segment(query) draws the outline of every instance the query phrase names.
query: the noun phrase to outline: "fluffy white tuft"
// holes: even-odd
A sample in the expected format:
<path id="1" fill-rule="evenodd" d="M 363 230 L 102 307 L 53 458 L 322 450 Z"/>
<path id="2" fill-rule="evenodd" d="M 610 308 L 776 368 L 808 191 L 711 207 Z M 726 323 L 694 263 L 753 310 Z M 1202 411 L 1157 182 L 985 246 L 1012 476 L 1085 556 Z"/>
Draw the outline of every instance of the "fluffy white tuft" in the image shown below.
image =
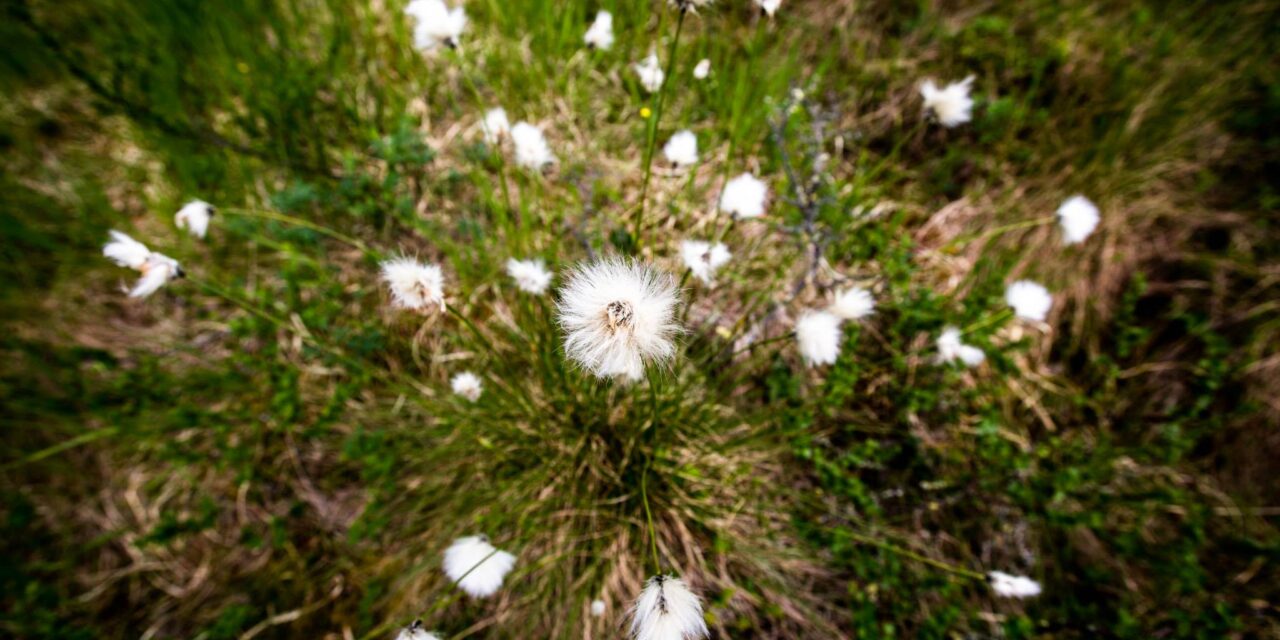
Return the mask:
<path id="1" fill-rule="evenodd" d="M 591 603 L 590 608 L 591 614 L 596 617 L 602 617 L 606 611 L 606 603 L 600 599 L 596 599 Z"/>
<path id="2" fill-rule="evenodd" d="M 641 594 L 632 607 L 632 619 L 631 632 L 633 640 L 694 640 L 709 637 L 699 597 L 691 592 L 682 580 L 673 576 L 657 575 L 648 580 Z"/>
<path id="3" fill-rule="evenodd" d="M 957 327 L 947 326 L 943 331 L 936 342 L 939 355 L 939 359 L 944 362 L 949 362 L 959 360 L 967 366 L 972 367 L 979 365 L 985 360 L 985 353 L 979 348 L 965 344 L 961 340 L 961 332 Z"/>
<path id="4" fill-rule="evenodd" d="M 801 356 L 810 367 L 833 364 L 839 356 L 843 335 L 841 329 L 841 319 L 832 313 L 821 311 L 805 311 L 797 321 L 795 331 Z"/>
<path id="5" fill-rule="evenodd" d="M 755 2 L 764 12 L 766 14 L 771 17 L 776 13 L 782 2 L 782 0 L 755 0 Z"/>
<path id="6" fill-rule="evenodd" d="M 845 320 L 857 320 L 871 315 L 875 308 L 875 301 L 871 293 L 862 287 L 852 287 L 841 291 L 837 292 L 829 311 L 838 317 Z"/>
<path id="7" fill-rule="evenodd" d="M 685 167 L 698 162 L 697 141 L 696 135 L 691 130 L 683 130 L 674 134 L 668 141 L 662 150 L 668 162 L 679 167 Z"/>
<path id="8" fill-rule="evenodd" d="M 421 620 L 415 620 L 411 625 L 402 629 L 396 637 L 396 640 L 441 640 L 435 633 L 426 631 L 423 627 Z"/>
<path id="9" fill-rule="evenodd" d="M 487 597 L 495 593 L 500 588 L 505 577 L 514 566 L 516 559 L 511 553 L 494 548 L 485 536 L 470 536 L 457 539 L 445 552 L 443 566 L 446 575 L 467 593 L 473 597 Z"/>
<path id="10" fill-rule="evenodd" d="M 546 166 L 555 162 L 556 158 L 549 148 L 545 136 L 539 128 L 526 122 L 519 122 L 511 128 L 510 134 L 515 147 L 515 161 L 518 166 L 534 170 L 541 170 Z"/>
<path id="11" fill-rule="evenodd" d="M 723 243 L 712 244 L 702 241 L 687 240 L 681 242 L 680 251 L 683 262 L 690 270 L 694 276 L 704 283 L 709 284 L 713 282 L 715 272 L 730 260 L 731 254 Z"/>
<path id="12" fill-rule="evenodd" d="M 558 309 L 558 321 L 565 334 L 565 350 L 568 357 L 598 377 L 624 376 L 632 380 L 641 379 L 646 362 L 663 363 L 675 355 L 674 338 L 680 331 L 673 315 L 680 297 L 673 278 L 636 262 L 616 259 L 607 259 L 577 266 L 562 288 Z"/>
<path id="13" fill-rule="evenodd" d="M 1058 208 L 1057 213 L 1063 232 L 1065 244 L 1075 244 L 1083 241 L 1088 238 L 1096 228 L 1100 221 L 1100 214 L 1096 205 L 1082 195 L 1076 195 L 1069 198 Z"/>
<path id="14" fill-rule="evenodd" d="M 943 126 L 950 128 L 970 121 L 973 102 L 970 93 L 975 76 L 970 76 L 961 81 L 949 84 L 940 90 L 932 79 L 925 80 L 920 87 L 920 92 L 924 100 L 924 107 L 927 112 L 933 114 Z"/>
<path id="15" fill-rule="evenodd" d="M 484 139 L 488 144 L 493 145 L 499 142 L 502 138 L 510 135 L 511 127 L 506 111 L 502 108 L 494 108 L 487 111 L 482 122 L 482 128 Z"/>
<path id="16" fill-rule="evenodd" d="M 413 0 L 406 6 L 405 13 L 414 18 L 416 22 L 413 34 L 415 46 L 422 51 L 432 51 L 442 44 L 453 49 L 458 46 L 460 37 L 467 23 L 467 18 L 464 8 L 460 6 L 450 10 L 442 0 Z"/>
<path id="17" fill-rule="evenodd" d="M 553 276 L 541 260 L 519 260 L 512 258 L 507 261 L 506 268 L 508 275 L 513 278 L 520 289 L 526 292 L 539 295 L 544 293 L 550 284 Z"/>
<path id="18" fill-rule="evenodd" d="M 668 0 L 670 6 L 680 9 L 682 11 L 691 11 L 696 13 L 697 9 L 713 4 L 714 0 Z"/>
<path id="19" fill-rule="evenodd" d="M 431 264 L 423 264 L 411 258 L 398 258 L 382 262 L 381 267 L 381 278 L 389 285 L 393 298 L 393 304 L 398 307 L 420 311 L 424 311 L 437 306 L 442 312 L 445 308 L 443 285 L 443 274 L 439 266 Z"/>
<path id="20" fill-rule="evenodd" d="M 140 268 L 142 276 L 130 291 L 129 296 L 135 298 L 146 297 L 152 294 L 172 279 L 183 277 L 184 273 L 177 261 L 162 254 L 152 252 Z"/>
<path id="21" fill-rule="evenodd" d="M 711 60 L 704 58 L 695 66 L 692 73 L 695 79 L 701 80 L 705 79 L 709 76 L 711 69 Z"/>
<path id="22" fill-rule="evenodd" d="M 211 204 L 200 200 L 194 200 L 184 205 L 175 215 L 175 223 L 178 228 L 188 230 L 192 235 L 202 239 L 206 236 L 209 223 L 216 210 Z"/>
<path id="23" fill-rule="evenodd" d="M 998 571 L 993 571 L 988 574 L 993 591 L 998 595 L 1003 597 L 1024 598 L 1038 596 L 1042 590 L 1039 583 L 1029 578 L 1021 576 L 1016 576 Z"/>
<path id="24" fill-rule="evenodd" d="M 142 243 L 121 232 L 113 230 L 108 233 L 111 239 L 103 248 L 103 255 L 119 266 L 133 269 L 140 270 L 152 252 Z"/>
<path id="25" fill-rule="evenodd" d="M 584 36 L 584 43 L 590 47 L 602 50 L 609 50 L 612 46 L 614 41 L 613 24 L 613 18 L 610 12 L 602 10 L 598 12 L 594 21 Z"/>
<path id="26" fill-rule="evenodd" d="M 656 53 L 652 52 L 648 56 L 640 62 L 633 65 L 642 86 L 647 92 L 652 93 L 659 90 L 663 83 L 665 76 Z"/>
<path id="27" fill-rule="evenodd" d="M 481 396 L 483 389 L 482 381 L 477 375 L 469 371 L 456 374 L 451 380 L 451 388 L 454 393 L 472 402 L 477 401 Z"/>
<path id="28" fill-rule="evenodd" d="M 1005 295 L 1006 302 L 1014 311 L 1016 315 L 1027 320 L 1044 321 L 1052 305 L 1052 296 L 1042 285 L 1028 280 L 1021 280 L 1008 285 Z"/>
<path id="29" fill-rule="evenodd" d="M 768 193 L 768 189 L 766 184 L 749 173 L 743 173 L 727 182 L 721 196 L 719 206 L 720 210 L 741 218 L 755 218 L 764 214 Z"/>

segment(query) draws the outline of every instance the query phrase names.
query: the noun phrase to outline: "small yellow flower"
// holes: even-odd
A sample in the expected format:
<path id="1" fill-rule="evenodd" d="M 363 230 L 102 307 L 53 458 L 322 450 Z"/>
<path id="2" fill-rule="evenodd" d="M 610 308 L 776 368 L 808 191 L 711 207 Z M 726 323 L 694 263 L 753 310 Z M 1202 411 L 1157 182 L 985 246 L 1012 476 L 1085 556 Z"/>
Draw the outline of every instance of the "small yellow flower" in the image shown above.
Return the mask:
<path id="1" fill-rule="evenodd" d="M 651 115 L 651 110 L 647 107 L 642 107 L 639 112 L 641 119 L 648 119 Z"/>
<path id="2" fill-rule="evenodd" d="M 242 61 L 236 63 L 236 67 L 239 72 L 243 74 L 247 74 L 250 70 L 250 68 L 248 64 Z"/>

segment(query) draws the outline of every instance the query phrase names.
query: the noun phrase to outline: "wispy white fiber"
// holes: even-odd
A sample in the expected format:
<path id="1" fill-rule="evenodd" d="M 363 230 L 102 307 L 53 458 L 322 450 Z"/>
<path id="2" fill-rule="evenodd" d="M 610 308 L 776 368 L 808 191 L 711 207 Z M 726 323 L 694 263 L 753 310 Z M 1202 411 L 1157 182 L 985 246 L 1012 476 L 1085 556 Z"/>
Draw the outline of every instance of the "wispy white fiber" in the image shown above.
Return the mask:
<path id="1" fill-rule="evenodd" d="M 766 184 L 749 173 L 743 173 L 727 182 L 721 196 L 719 206 L 720 210 L 741 218 L 755 218 L 764 214 L 768 195 L 768 188 Z"/>
<path id="2" fill-rule="evenodd" d="M 723 243 L 712 245 L 706 241 L 686 240 L 681 242 L 680 251 L 683 262 L 695 277 L 704 283 L 709 284 L 713 282 L 716 271 L 730 260 L 731 254 Z"/>
<path id="3" fill-rule="evenodd" d="M 975 76 L 969 76 L 961 81 L 951 83 L 942 88 L 938 87 L 932 79 L 925 80 L 920 87 L 920 92 L 924 100 L 924 107 L 926 111 L 936 117 L 939 123 L 948 128 L 954 127 L 967 122 L 971 120 L 971 112 L 974 100 L 969 96 Z"/>
<path id="4" fill-rule="evenodd" d="M 657 575 L 648 580 L 641 594 L 632 607 L 631 633 L 633 640 L 695 640 L 707 638 L 709 633 L 703 614 L 699 597 L 690 591 L 682 580 L 673 576 Z"/>
<path id="5" fill-rule="evenodd" d="M 432 264 L 424 264 L 412 258 L 403 257 L 384 261 L 381 265 L 381 277 L 391 291 L 394 306 L 418 311 L 425 311 L 437 308 L 442 311 L 445 309 L 443 286 L 443 274 L 439 266 Z"/>
<path id="6" fill-rule="evenodd" d="M 806 364 L 810 367 L 833 364 L 839 356 L 843 335 L 841 328 L 841 319 L 834 314 L 824 311 L 811 311 L 804 311 L 797 321 L 795 329 L 799 351 Z"/>
<path id="7" fill-rule="evenodd" d="M 1005 298 L 1008 305 L 1013 308 L 1016 315 L 1024 319 L 1036 321 L 1044 321 L 1052 305 L 1052 297 L 1045 287 L 1035 282 L 1027 280 L 1020 280 L 1009 285 L 1006 290 Z"/>
<path id="8" fill-rule="evenodd" d="M 206 235 L 210 220 L 216 210 L 212 205 L 201 200 L 194 200 L 185 204 L 175 215 L 175 223 L 178 228 L 188 230 L 191 235 L 203 239 Z"/>
<path id="9" fill-rule="evenodd" d="M 444 553 L 443 567 L 446 575 L 468 594 L 478 598 L 491 596 L 500 588 L 505 577 L 515 565 L 516 557 L 508 552 L 496 549 L 485 536 L 470 536 L 457 539 Z"/>

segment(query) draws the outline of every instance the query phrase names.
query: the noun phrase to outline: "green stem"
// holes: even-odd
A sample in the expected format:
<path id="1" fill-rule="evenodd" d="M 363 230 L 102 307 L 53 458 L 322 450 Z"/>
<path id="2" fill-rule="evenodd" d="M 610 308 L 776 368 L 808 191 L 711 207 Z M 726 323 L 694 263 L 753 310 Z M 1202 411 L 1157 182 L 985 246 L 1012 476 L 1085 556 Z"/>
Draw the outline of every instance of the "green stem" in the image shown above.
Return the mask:
<path id="1" fill-rule="evenodd" d="M 997 313 L 964 328 L 962 334 L 970 334 L 980 329 L 991 325 L 998 324 L 1013 317 L 1014 313 L 1012 309 L 1006 308 Z"/>
<path id="2" fill-rule="evenodd" d="M 847 534 L 856 541 L 888 551 L 900 556 L 906 557 L 945 571 L 977 580 L 986 582 L 986 576 L 980 573 L 923 556 L 901 547 L 850 531 Z"/>
<path id="3" fill-rule="evenodd" d="M 218 209 L 219 212 L 253 218 L 271 220 L 285 223 L 309 229 L 350 245 L 362 251 L 367 255 L 379 260 L 383 257 L 381 253 L 358 239 L 313 222 L 303 219 L 273 211 L 231 207 Z"/>
<path id="4" fill-rule="evenodd" d="M 1047 216 L 1045 217 L 1021 221 L 1004 225 L 982 232 L 956 237 L 941 248 L 944 252 L 960 244 L 974 240 L 980 240 L 992 237 L 1016 230 L 1035 227 L 1053 222 L 1056 216 Z"/>
<path id="5" fill-rule="evenodd" d="M 8 470 L 15 467 L 34 462 L 56 455 L 62 452 L 118 433 L 118 427 L 108 427 L 87 432 L 31 454 L 21 459 L 10 462 L 0 466 L 0 470 Z"/>
<path id="6" fill-rule="evenodd" d="M 652 458 L 646 460 L 646 463 L 642 474 L 641 485 L 642 500 L 645 512 L 652 557 L 654 574 L 660 573 L 662 569 L 660 562 L 656 539 L 656 530 L 654 526 L 651 510 L 647 494 L 647 478 Z"/>
<path id="7" fill-rule="evenodd" d="M 667 90 L 672 78 L 677 59 L 678 45 L 686 12 L 680 9 L 675 34 L 668 52 L 668 66 L 658 93 L 654 100 L 654 113 L 648 129 L 648 137 L 644 159 L 644 170 L 640 200 L 633 222 L 633 238 L 635 251 L 638 255 L 641 245 L 641 230 L 647 202 L 647 194 L 652 172 L 652 162 L 659 130 L 659 126 L 663 113 Z"/>

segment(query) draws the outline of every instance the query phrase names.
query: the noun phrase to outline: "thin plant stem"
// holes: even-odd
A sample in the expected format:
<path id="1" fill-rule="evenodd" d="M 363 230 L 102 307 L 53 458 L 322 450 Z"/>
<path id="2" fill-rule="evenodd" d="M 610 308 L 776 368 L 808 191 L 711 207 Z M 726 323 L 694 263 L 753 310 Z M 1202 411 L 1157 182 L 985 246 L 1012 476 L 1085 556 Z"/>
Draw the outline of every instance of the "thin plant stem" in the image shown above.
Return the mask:
<path id="1" fill-rule="evenodd" d="M 656 530 L 654 526 L 652 515 L 647 493 L 647 481 L 652 457 L 646 461 L 642 475 L 641 482 L 641 492 L 643 505 L 645 512 L 653 564 L 654 570 L 654 574 L 661 573 L 661 567 L 657 545 Z"/>
<path id="2" fill-rule="evenodd" d="M 963 329 L 963 334 L 970 334 L 977 330 L 991 325 L 998 324 L 1004 321 L 1012 318 L 1014 313 L 1012 309 L 1006 308 L 995 314 L 968 326 Z"/>
<path id="3" fill-rule="evenodd" d="M 850 531 L 846 533 L 856 541 L 885 550 L 900 556 L 908 558 L 947 572 L 985 582 L 986 576 L 978 572 L 923 556 L 898 546 Z"/>
<path id="4" fill-rule="evenodd" d="M 381 259 L 384 255 L 358 239 L 327 227 L 304 219 L 273 211 L 265 210 L 230 207 L 228 208 L 219 208 L 218 212 L 253 218 L 277 221 L 309 229 L 343 242 L 360 250 L 366 254 L 376 259 Z"/>
<path id="5" fill-rule="evenodd" d="M 476 102 L 476 107 L 479 111 L 483 129 L 485 120 L 483 98 L 470 73 L 475 69 L 472 61 L 458 50 L 455 55 L 460 61 L 460 66 L 464 67 L 461 75 Z M 499 161 L 502 191 L 508 215 L 514 212 L 520 217 L 520 213 L 513 208 L 508 181 L 508 162 L 500 151 L 497 155 Z"/>
<path id="6" fill-rule="evenodd" d="M 652 162 L 659 130 L 659 126 L 663 113 L 667 89 L 672 79 L 678 52 L 678 44 L 687 11 L 681 9 L 678 17 L 675 34 L 668 52 L 668 63 L 662 84 L 654 101 L 654 113 L 648 129 L 648 137 L 644 159 L 644 170 L 640 200 L 633 222 L 633 240 L 635 250 L 638 254 L 641 246 L 640 234 L 647 203 L 647 194 L 652 172 Z"/>
<path id="7" fill-rule="evenodd" d="M 941 248 L 942 251 L 946 251 L 960 244 L 974 240 L 980 240 L 1004 234 L 1011 231 L 1028 228 L 1032 228 L 1053 222 L 1056 217 L 1052 215 L 1034 219 L 1021 221 L 1004 225 L 985 231 L 956 237 Z"/>

